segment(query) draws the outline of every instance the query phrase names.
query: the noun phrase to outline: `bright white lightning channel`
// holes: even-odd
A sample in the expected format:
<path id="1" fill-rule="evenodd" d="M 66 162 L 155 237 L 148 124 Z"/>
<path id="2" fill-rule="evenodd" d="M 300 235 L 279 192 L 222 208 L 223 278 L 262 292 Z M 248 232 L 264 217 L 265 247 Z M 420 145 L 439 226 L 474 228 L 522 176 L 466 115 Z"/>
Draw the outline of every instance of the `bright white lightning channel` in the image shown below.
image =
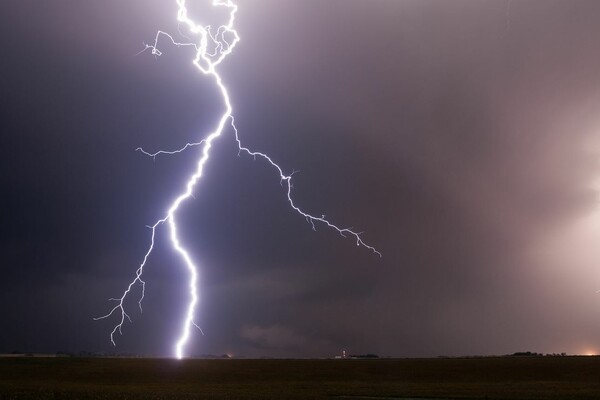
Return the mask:
<path id="1" fill-rule="evenodd" d="M 212 77 L 221 93 L 225 109 L 215 130 L 204 139 L 196 143 L 188 143 L 179 150 L 150 153 L 140 148 L 138 150 L 149 156 L 154 157 L 163 154 L 174 155 L 194 146 L 201 146 L 201 155 L 194 173 L 188 180 L 185 190 L 175 198 L 164 217 L 150 226 L 151 232 L 150 245 L 133 279 L 119 298 L 110 298 L 117 303 L 108 314 L 94 319 L 99 320 L 108 318 L 114 315 L 121 316 L 110 335 L 111 343 L 115 345 L 115 333 L 121 334 L 125 320 L 132 321 L 125 308 L 125 300 L 137 283 L 141 286 L 141 294 L 138 304 L 141 312 L 145 291 L 145 282 L 142 278 L 145 265 L 154 248 L 156 229 L 164 223 L 168 223 L 172 246 L 181 257 L 189 272 L 189 292 L 190 300 L 187 307 L 187 312 L 181 328 L 181 333 L 175 344 L 175 356 L 179 359 L 183 358 L 185 346 L 191 334 L 192 326 L 198 327 L 194 321 L 195 310 L 198 300 L 197 286 L 198 268 L 189 254 L 179 241 L 176 219 L 176 214 L 181 204 L 192 196 L 195 185 L 202 176 L 204 166 L 209 159 L 213 141 L 222 135 L 228 125 L 231 126 L 239 151 L 256 158 L 261 158 L 270 164 L 278 173 L 281 183 L 285 182 L 287 199 L 291 207 L 302 216 L 316 229 L 316 223 L 321 223 L 335 230 L 342 236 L 355 238 L 357 246 L 363 246 L 381 257 L 380 252 L 362 240 L 360 232 L 356 232 L 350 228 L 341 228 L 333 224 L 323 216 L 317 217 L 302 211 L 292 200 L 292 175 L 286 175 L 280 166 L 264 153 L 253 151 L 243 146 L 234 122 L 233 111 L 228 92 L 216 68 L 233 50 L 240 39 L 234 25 L 238 6 L 231 0 L 213 0 L 212 7 L 222 7 L 228 10 L 228 22 L 215 30 L 209 25 L 204 26 L 196 23 L 189 17 L 185 0 L 176 0 L 178 7 L 177 21 L 189 30 L 190 35 L 197 37 L 199 42 L 178 42 L 169 34 L 163 31 L 158 31 L 153 44 L 145 47 L 155 56 L 163 55 L 158 48 L 158 41 L 164 37 L 177 47 L 188 46 L 192 47 L 197 51 L 193 63 L 203 74 Z"/>

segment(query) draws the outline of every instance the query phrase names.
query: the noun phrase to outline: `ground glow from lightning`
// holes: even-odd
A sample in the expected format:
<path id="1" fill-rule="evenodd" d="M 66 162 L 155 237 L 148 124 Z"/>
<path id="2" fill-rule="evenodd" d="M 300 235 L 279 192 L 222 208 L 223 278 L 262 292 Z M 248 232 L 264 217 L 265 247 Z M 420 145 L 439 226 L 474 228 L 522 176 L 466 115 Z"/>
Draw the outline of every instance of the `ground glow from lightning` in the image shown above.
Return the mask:
<path id="1" fill-rule="evenodd" d="M 188 15 L 186 0 L 176 0 L 178 6 L 177 21 L 188 29 L 190 34 L 198 37 L 198 43 L 176 41 L 173 36 L 163 31 L 158 31 L 153 44 L 145 46 L 143 51 L 149 51 L 156 56 L 163 55 L 158 46 L 161 38 L 165 38 L 177 47 L 192 47 L 197 51 L 193 63 L 201 72 L 214 80 L 221 93 L 225 109 L 215 130 L 204 139 L 196 143 L 188 143 L 179 150 L 150 153 L 140 148 L 136 149 L 148 156 L 155 158 L 159 155 L 173 155 L 193 147 L 201 146 L 201 155 L 195 172 L 189 179 L 186 185 L 186 189 L 175 198 L 164 217 L 151 225 L 151 240 L 150 245 L 132 280 L 120 298 L 111 298 L 116 304 L 107 314 L 93 319 L 100 320 L 116 315 L 121 315 L 110 335 L 110 340 L 114 346 L 116 332 L 122 335 L 123 323 L 131 319 L 125 308 L 125 301 L 136 284 L 141 285 L 141 293 L 138 305 L 141 312 L 145 291 L 145 282 L 142 278 L 145 266 L 154 248 L 156 231 L 159 226 L 168 223 L 172 246 L 181 257 L 189 273 L 189 294 L 190 298 L 180 335 L 175 344 L 175 356 L 179 359 L 184 358 L 184 349 L 191 335 L 192 325 L 202 331 L 194 321 L 195 310 L 198 302 L 197 282 L 198 278 L 198 267 L 184 247 L 179 242 L 176 214 L 181 204 L 192 196 L 195 185 L 201 179 L 205 165 L 209 159 L 213 141 L 221 136 L 228 126 L 232 128 L 240 155 L 244 153 L 256 159 L 263 159 L 271 165 L 279 175 L 280 182 L 285 184 L 287 199 L 292 209 L 305 218 L 311 225 L 313 230 L 316 230 L 316 223 L 321 223 L 335 230 L 344 237 L 354 237 L 357 246 L 363 246 L 381 257 L 380 252 L 362 240 L 360 232 L 356 232 L 349 228 L 341 228 L 333 224 L 323 216 L 317 217 L 302 211 L 292 200 L 292 174 L 286 175 L 280 166 L 266 154 L 250 150 L 242 145 L 233 115 L 233 110 L 228 92 L 216 68 L 233 50 L 241 38 L 233 27 L 238 7 L 230 0 L 212 0 L 212 6 L 227 8 L 229 15 L 227 24 L 219 26 L 215 32 L 210 25 L 205 26 L 195 23 Z"/>

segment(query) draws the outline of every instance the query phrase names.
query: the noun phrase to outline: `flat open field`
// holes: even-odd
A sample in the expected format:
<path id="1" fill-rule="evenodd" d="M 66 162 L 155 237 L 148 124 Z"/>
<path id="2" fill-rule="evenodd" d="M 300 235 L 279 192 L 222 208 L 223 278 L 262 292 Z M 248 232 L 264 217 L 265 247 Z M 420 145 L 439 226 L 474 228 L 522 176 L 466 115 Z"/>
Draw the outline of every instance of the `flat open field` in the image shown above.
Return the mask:
<path id="1" fill-rule="evenodd" d="M 546 357 L 516 358 L 499 358 L 445 359 L 317 360 L 198 360 L 71 358 L 0 358 L 0 399 L 302 399 L 405 399 L 409 398 L 522 399 L 600 399 L 600 357 Z"/>

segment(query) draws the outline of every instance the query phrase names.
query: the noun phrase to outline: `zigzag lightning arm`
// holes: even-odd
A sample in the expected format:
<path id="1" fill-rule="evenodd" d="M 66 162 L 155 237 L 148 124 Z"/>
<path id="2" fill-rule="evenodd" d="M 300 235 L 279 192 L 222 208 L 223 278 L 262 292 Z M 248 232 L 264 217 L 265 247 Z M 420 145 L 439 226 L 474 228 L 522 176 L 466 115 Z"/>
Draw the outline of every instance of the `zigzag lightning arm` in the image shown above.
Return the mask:
<path id="1" fill-rule="evenodd" d="M 239 137 L 238 131 L 233 116 L 230 121 L 235 133 L 235 138 L 240 152 L 244 152 L 255 158 L 258 157 L 262 158 L 275 168 L 279 175 L 281 182 L 285 182 L 287 187 L 286 193 L 289 204 L 296 212 L 307 219 L 307 221 L 311 223 L 313 230 L 316 230 L 314 222 L 320 222 L 337 231 L 341 236 L 346 237 L 346 234 L 352 236 L 356 241 L 357 246 L 363 246 L 371 251 L 381 257 L 383 255 L 373 247 L 365 243 L 360 236 L 360 233 L 354 231 L 350 228 L 340 228 L 329 221 L 324 216 L 318 217 L 305 212 L 297 206 L 295 204 L 292 197 L 292 181 L 293 173 L 289 175 L 284 174 L 283 169 L 267 155 L 264 153 L 253 151 L 243 146 Z"/>

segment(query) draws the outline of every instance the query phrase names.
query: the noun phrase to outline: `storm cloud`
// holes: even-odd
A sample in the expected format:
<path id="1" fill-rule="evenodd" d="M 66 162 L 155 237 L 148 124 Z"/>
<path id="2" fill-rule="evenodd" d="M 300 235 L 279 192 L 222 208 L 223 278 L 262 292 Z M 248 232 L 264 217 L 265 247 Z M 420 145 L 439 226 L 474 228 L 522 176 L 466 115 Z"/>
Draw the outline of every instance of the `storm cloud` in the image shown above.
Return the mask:
<path id="1" fill-rule="evenodd" d="M 600 350 L 600 272 L 598 191 L 600 187 L 600 3 L 594 0 L 505 0 L 303 1 L 239 1 L 238 28 L 242 40 L 220 70 L 230 90 L 241 138 L 248 147 L 268 153 L 294 177 L 295 199 L 303 209 L 364 232 L 363 239 L 383 253 L 382 259 L 323 226 L 313 227 L 288 208 L 277 175 L 263 162 L 238 154 L 230 132 L 219 140 L 194 198 L 182 209 L 182 236 L 201 267 L 201 300 L 197 320 L 205 334 L 195 333 L 191 353 L 290 357 L 329 356 L 342 351 L 397 356 L 501 354 L 523 351 L 579 353 Z M 185 300 L 185 272 L 160 231 L 157 251 L 149 263 L 144 314 L 134 312 L 115 350 L 109 343 L 110 323 L 91 321 L 111 306 L 105 300 L 120 293 L 134 273 L 150 240 L 147 225 L 162 217 L 175 192 L 182 187 L 199 154 L 193 149 L 177 157 L 146 158 L 134 149 L 172 149 L 200 138 L 214 126 L 221 107 L 215 86 L 192 67 L 189 51 L 164 44 L 159 59 L 141 51 L 159 29 L 176 32 L 174 2 L 93 2 L 9 0 L 2 4 L 1 122 L 3 155 L 0 159 L 2 225 L 0 299 L 4 316 L 0 338 L 0 351 L 119 351 L 168 356 Z"/>

